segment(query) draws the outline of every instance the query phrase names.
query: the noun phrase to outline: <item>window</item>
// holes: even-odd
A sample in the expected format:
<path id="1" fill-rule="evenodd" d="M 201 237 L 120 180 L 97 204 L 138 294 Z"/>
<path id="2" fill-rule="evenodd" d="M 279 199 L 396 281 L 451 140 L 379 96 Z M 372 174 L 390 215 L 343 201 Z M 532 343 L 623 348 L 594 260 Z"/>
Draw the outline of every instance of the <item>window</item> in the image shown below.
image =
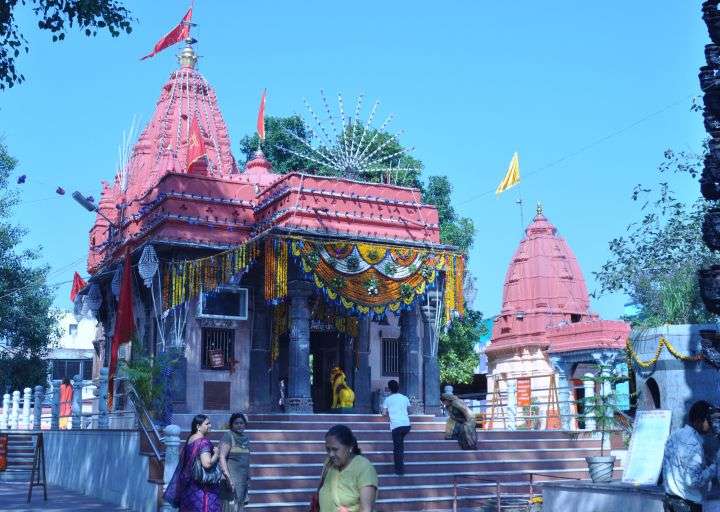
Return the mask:
<path id="1" fill-rule="evenodd" d="M 231 286 L 221 286 L 214 290 L 203 292 L 199 304 L 199 316 L 204 317 L 246 320 L 248 317 L 248 289 Z"/>
<path id="2" fill-rule="evenodd" d="M 234 362 L 234 343 L 235 329 L 213 328 L 202 328 L 201 368 L 211 370 L 230 370 Z"/>
<path id="3" fill-rule="evenodd" d="M 73 336 L 77 334 L 78 328 L 78 324 L 70 324 L 68 327 L 68 334 L 71 336 Z"/>
<path id="4" fill-rule="evenodd" d="M 399 372 L 399 339 L 382 339 L 382 372 L 383 376 L 396 376 Z"/>
<path id="5" fill-rule="evenodd" d="M 81 375 L 83 380 L 92 380 L 92 359 L 80 359 L 76 360 L 56 359 L 51 361 L 52 363 L 52 379 L 61 380 L 67 378 L 71 380 L 77 375 Z"/>
<path id="6" fill-rule="evenodd" d="M 582 317 L 581 316 L 580 314 L 571 314 L 571 323 L 578 323 L 580 322 Z"/>

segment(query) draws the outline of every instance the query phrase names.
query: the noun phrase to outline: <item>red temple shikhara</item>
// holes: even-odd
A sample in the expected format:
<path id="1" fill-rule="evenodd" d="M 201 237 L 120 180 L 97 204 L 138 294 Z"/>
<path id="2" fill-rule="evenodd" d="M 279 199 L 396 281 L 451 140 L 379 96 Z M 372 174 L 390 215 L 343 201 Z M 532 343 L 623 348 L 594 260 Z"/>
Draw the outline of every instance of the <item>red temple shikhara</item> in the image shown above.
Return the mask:
<path id="1" fill-rule="evenodd" d="M 231 151 L 231 141 L 213 89 L 195 67 L 197 58 L 189 45 L 180 53 L 180 66 L 163 86 L 153 117 L 138 139 L 126 168 L 120 170 L 112 184 L 103 183 L 97 219 L 90 232 L 88 268 L 92 278 L 79 299 L 97 314 L 107 336 L 97 347 L 105 367 L 109 364 L 123 262 L 131 258 L 134 339 L 120 347 L 120 359 L 169 356 L 165 374 L 171 382 L 175 415 L 200 411 L 226 415 L 227 410 L 310 412 L 326 411 L 333 405 L 333 395 L 342 381 L 355 391 L 355 402 L 339 404 L 345 410 L 368 412 L 389 378 L 396 377 L 417 411 L 439 411 L 438 327 L 463 310 L 464 258 L 452 248 L 440 244 L 437 209 L 421 202 L 419 189 L 298 173 L 276 174 L 260 150 L 240 169 Z M 204 158 L 189 156 L 190 143 L 204 146 Z"/>

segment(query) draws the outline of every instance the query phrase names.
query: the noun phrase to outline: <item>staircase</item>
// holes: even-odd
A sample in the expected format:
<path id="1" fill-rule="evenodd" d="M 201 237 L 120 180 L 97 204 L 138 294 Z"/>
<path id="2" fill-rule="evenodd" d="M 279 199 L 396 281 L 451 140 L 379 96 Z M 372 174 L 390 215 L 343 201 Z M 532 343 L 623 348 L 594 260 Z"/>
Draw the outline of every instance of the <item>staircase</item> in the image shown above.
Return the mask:
<path id="1" fill-rule="evenodd" d="M 251 468 L 250 501 L 247 509 L 277 512 L 305 512 L 318 484 L 325 456 L 324 435 L 333 424 L 342 423 L 350 427 L 358 439 L 360 448 L 378 471 L 380 487 L 376 510 L 380 512 L 406 512 L 418 510 L 452 511 L 453 475 L 464 475 L 459 493 L 459 509 L 481 506 L 493 501 L 496 494 L 496 481 L 502 482 L 501 492 L 503 499 L 528 499 L 530 472 L 572 478 L 587 478 L 585 456 L 599 454 L 600 444 L 598 440 L 578 438 L 571 433 L 555 431 L 478 431 L 479 446 L 477 451 L 462 451 L 455 440 L 444 440 L 444 422 L 434 416 L 412 416 L 412 430 L 405 440 L 405 477 L 394 476 L 392 441 L 387 420 L 379 415 L 318 414 L 314 415 L 251 415 L 247 433 L 251 440 Z M 222 430 L 210 433 L 214 443 L 221 438 Z M 536 482 L 553 478 L 535 477 Z M 489 480 L 480 482 L 469 477 Z"/>
<path id="2" fill-rule="evenodd" d="M 0 432 L 0 434 L 8 434 L 8 448 L 7 467 L 5 471 L 0 471 L 0 482 L 29 482 L 32 468 L 35 442 L 33 436 L 23 434 L 11 433 L 5 432 Z"/>

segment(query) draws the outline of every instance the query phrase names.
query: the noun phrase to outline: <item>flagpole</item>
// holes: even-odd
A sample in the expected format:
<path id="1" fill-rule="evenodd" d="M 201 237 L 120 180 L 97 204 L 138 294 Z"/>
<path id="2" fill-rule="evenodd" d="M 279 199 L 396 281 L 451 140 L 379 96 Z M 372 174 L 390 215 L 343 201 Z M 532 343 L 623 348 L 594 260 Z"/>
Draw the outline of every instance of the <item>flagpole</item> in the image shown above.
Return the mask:
<path id="1" fill-rule="evenodd" d="M 525 226 L 524 215 L 523 202 L 519 187 L 519 184 L 517 189 L 518 193 L 518 199 L 516 200 L 516 204 L 518 204 L 520 213 L 521 229 L 521 234 L 524 234 Z"/>

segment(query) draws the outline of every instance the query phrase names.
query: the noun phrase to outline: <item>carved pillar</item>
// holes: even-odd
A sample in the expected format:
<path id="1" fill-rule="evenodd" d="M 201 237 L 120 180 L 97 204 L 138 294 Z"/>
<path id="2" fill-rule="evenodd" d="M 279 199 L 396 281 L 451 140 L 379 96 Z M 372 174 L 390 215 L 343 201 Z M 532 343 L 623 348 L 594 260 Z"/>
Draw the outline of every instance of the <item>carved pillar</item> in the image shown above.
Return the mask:
<path id="1" fill-rule="evenodd" d="M 108 410 L 107 406 L 108 392 L 108 373 L 109 371 L 107 367 L 102 367 L 99 372 L 98 408 L 98 428 L 103 429 L 108 428 Z"/>
<path id="2" fill-rule="evenodd" d="M 23 401 L 21 413 L 21 419 L 20 423 L 23 429 L 31 429 L 32 425 L 30 419 L 30 411 L 31 409 L 30 404 L 32 396 L 32 389 L 28 387 L 23 389 Z"/>
<path id="3" fill-rule="evenodd" d="M 349 335 L 344 335 L 341 342 L 342 354 L 342 361 L 341 366 L 346 375 L 346 383 L 351 389 L 355 390 L 355 355 L 354 351 L 356 342 L 358 341 Z"/>
<path id="4" fill-rule="evenodd" d="M 419 379 L 419 357 L 420 341 L 417 332 L 418 315 L 417 308 L 414 306 L 409 309 L 401 311 L 400 318 L 399 361 L 399 377 L 400 391 L 409 398 L 411 406 L 411 412 L 415 414 L 423 412 L 423 404 L 421 396 L 421 387 Z"/>
<path id="5" fill-rule="evenodd" d="M 440 371 L 437 357 L 438 351 L 438 338 L 435 321 L 438 305 L 439 292 L 435 291 L 428 291 L 426 302 L 421 306 L 424 336 L 423 341 L 423 395 L 425 413 L 438 415 L 441 411 L 440 394 Z"/>
<path id="6" fill-rule="evenodd" d="M 571 387 L 571 374 L 573 363 L 563 360 L 561 357 L 553 356 L 550 359 L 554 368 L 557 373 L 557 385 L 562 428 L 565 430 L 573 430 L 573 411 L 571 405 L 573 398 Z"/>
<path id="7" fill-rule="evenodd" d="M 271 391 L 271 375 L 269 371 L 270 357 L 270 317 L 268 307 L 265 302 L 261 287 L 259 285 L 255 290 L 254 296 L 253 329 L 251 336 L 250 367 L 250 411 L 257 413 L 266 413 L 271 411 L 272 407 L 273 395 Z"/>
<path id="8" fill-rule="evenodd" d="M 39 385 L 34 388 L 34 398 L 33 421 L 33 430 L 41 430 L 42 411 L 42 407 L 44 399 L 44 390 L 43 386 Z"/>
<path id="9" fill-rule="evenodd" d="M 167 425 L 164 429 L 164 437 L 163 442 L 165 446 L 164 467 L 164 487 L 166 488 L 170 482 L 177 466 L 179 462 L 179 456 L 181 440 L 180 437 L 180 427 L 176 425 Z M 169 503 L 163 501 L 160 511 L 165 512 L 170 512 L 177 509 L 172 507 Z"/>
<path id="10" fill-rule="evenodd" d="M 0 414 L 0 430 L 4 430 L 8 428 L 9 417 L 10 409 L 10 394 L 6 392 L 3 396 L 2 412 Z"/>
<path id="11" fill-rule="evenodd" d="M 16 389 L 12 394 L 12 402 L 9 420 L 9 428 L 14 430 L 18 429 L 20 418 L 19 408 L 20 400 L 20 392 Z"/>
<path id="12" fill-rule="evenodd" d="M 596 426 L 593 412 L 587 410 L 591 403 L 592 405 L 595 394 L 595 388 L 594 375 L 590 373 L 586 373 L 583 380 L 585 401 L 588 405 L 585 409 L 585 430 L 594 431 Z"/>
<path id="13" fill-rule="evenodd" d="M 81 375 L 74 375 L 72 383 L 73 393 L 71 405 L 71 425 L 73 430 L 79 430 L 81 427 L 82 401 L 82 397 L 83 383 Z"/>
<path id="14" fill-rule="evenodd" d="M 51 429 L 55 430 L 59 429 L 60 398 L 60 390 L 61 380 L 52 380 L 52 402 L 51 425 Z"/>
<path id="15" fill-rule="evenodd" d="M 354 389 L 356 395 L 355 410 L 359 413 L 370 413 L 372 409 L 371 370 L 369 361 L 371 328 L 370 330 L 371 321 L 368 316 L 363 316 L 358 319 L 358 337 L 356 341 L 358 354 L 358 367 L 355 372 Z"/>
<path id="16" fill-rule="evenodd" d="M 310 386 L 310 377 L 311 371 L 309 363 L 310 325 L 310 309 L 308 300 L 312 292 L 312 284 L 302 281 L 291 281 L 288 288 L 289 294 L 289 348 L 288 383 L 286 405 L 287 412 L 294 413 L 313 413 L 313 405 Z"/>

